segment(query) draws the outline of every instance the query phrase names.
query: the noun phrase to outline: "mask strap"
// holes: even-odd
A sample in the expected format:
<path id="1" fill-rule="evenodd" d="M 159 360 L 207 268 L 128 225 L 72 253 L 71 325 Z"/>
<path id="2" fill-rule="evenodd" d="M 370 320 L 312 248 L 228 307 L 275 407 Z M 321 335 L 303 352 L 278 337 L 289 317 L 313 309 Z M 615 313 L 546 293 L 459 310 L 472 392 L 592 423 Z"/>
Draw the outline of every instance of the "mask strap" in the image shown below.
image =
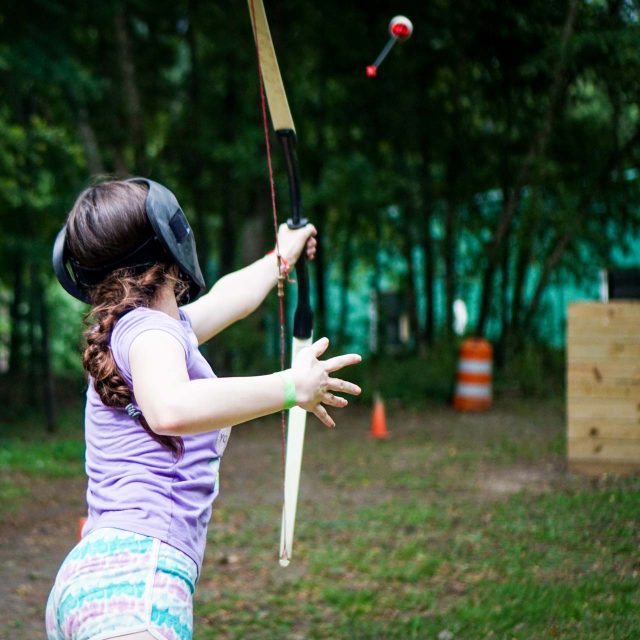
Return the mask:
<path id="1" fill-rule="evenodd" d="M 131 269 L 136 273 L 140 273 L 162 259 L 166 253 L 164 249 L 157 240 L 154 235 L 141 245 L 128 254 L 121 258 L 108 264 L 96 267 L 88 267 L 81 264 L 73 257 L 69 258 L 76 276 L 78 283 L 84 286 L 93 286 L 98 284 L 103 281 L 108 274 L 120 268 L 127 268 Z"/>

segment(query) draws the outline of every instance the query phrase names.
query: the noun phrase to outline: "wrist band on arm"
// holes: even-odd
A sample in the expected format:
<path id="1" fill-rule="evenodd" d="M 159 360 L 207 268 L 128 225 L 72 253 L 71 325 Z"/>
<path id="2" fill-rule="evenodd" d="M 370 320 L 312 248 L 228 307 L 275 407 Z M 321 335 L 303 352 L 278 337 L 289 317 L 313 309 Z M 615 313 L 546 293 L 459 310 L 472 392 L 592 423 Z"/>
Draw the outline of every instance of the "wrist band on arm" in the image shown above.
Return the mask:
<path id="1" fill-rule="evenodd" d="M 273 249 L 266 254 L 267 255 L 276 254 L 276 258 L 279 258 L 282 271 L 283 275 L 288 276 L 291 270 L 291 265 L 289 261 L 282 255 L 277 253 L 276 249 Z"/>
<path id="2" fill-rule="evenodd" d="M 284 387 L 284 403 L 283 410 L 288 410 L 295 406 L 296 406 L 296 390 L 293 376 L 290 370 L 276 372 L 281 377 Z"/>

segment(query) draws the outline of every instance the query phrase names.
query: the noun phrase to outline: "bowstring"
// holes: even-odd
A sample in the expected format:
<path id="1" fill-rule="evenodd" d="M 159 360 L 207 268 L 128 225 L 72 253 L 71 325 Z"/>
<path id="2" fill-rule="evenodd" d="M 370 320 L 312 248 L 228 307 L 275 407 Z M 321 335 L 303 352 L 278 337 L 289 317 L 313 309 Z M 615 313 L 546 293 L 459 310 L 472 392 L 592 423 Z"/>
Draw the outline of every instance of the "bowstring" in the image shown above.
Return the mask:
<path id="1" fill-rule="evenodd" d="M 278 238 L 278 222 L 276 192 L 272 162 L 271 147 L 269 135 L 267 108 L 260 57 L 259 41 L 256 24 L 254 2 L 251 0 L 250 4 L 252 17 L 252 26 L 256 51 L 263 130 L 265 142 L 270 190 L 272 214 L 276 251 L 278 278 L 279 324 L 280 360 L 280 369 L 285 370 L 285 316 L 284 293 L 284 281 L 286 277 L 284 273 Z M 283 481 L 285 477 L 286 444 L 286 412 L 283 408 L 281 412 L 281 462 Z"/>

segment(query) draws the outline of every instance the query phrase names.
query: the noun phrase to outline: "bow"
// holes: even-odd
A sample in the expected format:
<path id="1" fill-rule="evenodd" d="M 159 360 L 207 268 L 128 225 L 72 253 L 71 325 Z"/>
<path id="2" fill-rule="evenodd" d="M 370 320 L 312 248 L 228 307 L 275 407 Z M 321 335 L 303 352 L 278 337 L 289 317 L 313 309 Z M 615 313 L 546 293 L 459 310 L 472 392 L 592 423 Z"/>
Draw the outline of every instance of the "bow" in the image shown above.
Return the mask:
<path id="1" fill-rule="evenodd" d="M 287 222 L 288 226 L 293 229 L 304 227 L 308 221 L 301 217 L 301 199 L 298 166 L 296 151 L 296 133 L 278 65 L 262 0 L 248 0 L 257 54 L 259 70 L 267 100 L 274 130 L 283 147 L 290 194 L 291 216 Z M 279 561 L 281 566 L 288 566 L 291 559 L 306 418 L 306 411 L 297 406 L 290 409 L 287 429 L 284 480 L 284 494 Z M 310 303 L 308 271 L 304 251 L 295 266 L 298 289 L 297 305 L 294 316 L 292 354 L 292 361 L 301 349 L 310 345 L 312 341 L 313 315 Z"/>

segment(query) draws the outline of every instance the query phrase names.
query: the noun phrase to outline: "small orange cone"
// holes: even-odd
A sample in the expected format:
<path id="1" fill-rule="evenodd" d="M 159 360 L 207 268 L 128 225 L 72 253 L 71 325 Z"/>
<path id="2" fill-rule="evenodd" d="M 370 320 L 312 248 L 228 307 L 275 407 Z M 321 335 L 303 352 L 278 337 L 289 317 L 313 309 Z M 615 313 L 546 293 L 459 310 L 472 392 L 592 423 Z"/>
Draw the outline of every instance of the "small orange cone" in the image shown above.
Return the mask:
<path id="1" fill-rule="evenodd" d="M 387 439 L 389 436 L 386 425 L 386 420 L 384 404 L 380 395 L 376 394 L 374 400 L 374 405 L 371 424 L 370 436 L 375 439 Z"/>
<path id="2" fill-rule="evenodd" d="M 87 520 L 87 517 L 81 517 L 78 522 L 77 533 L 77 541 L 80 541 L 82 538 L 82 532 L 85 524 Z"/>

